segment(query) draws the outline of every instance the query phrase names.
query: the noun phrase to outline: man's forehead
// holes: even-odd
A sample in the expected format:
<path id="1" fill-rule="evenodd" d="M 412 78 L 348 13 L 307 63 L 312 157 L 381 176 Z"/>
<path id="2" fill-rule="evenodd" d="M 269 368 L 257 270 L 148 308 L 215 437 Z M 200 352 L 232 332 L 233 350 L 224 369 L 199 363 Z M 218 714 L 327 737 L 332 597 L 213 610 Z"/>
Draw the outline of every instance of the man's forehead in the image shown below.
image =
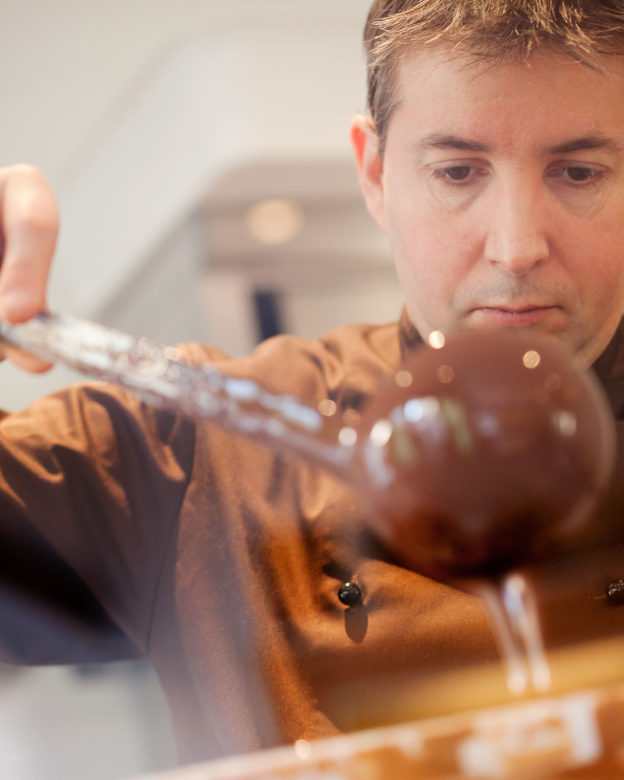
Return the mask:
<path id="1" fill-rule="evenodd" d="M 538 47 L 528 55 L 519 56 L 509 53 L 498 58 L 480 55 L 477 51 L 464 50 L 457 46 L 444 42 L 434 42 L 430 44 L 406 46 L 397 58 L 394 82 L 396 96 L 398 100 L 417 74 L 419 82 L 425 84 L 437 75 L 442 66 L 447 73 L 454 69 L 469 83 L 489 74 L 504 72 L 513 69 L 522 71 L 527 79 L 540 78 L 541 66 L 568 69 L 572 71 L 593 73 L 598 78 L 618 80 L 624 78 L 624 54 L 605 54 L 600 56 L 596 67 L 592 67 L 579 61 L 560 47 L 552 45 Z"/>
<path id="2" fill-rule="evenodd" d="M 414 131 L 421 149 L 446 148 L 478 153 L 492 151 L 503 127 L 508 135 L 523 144 L 522 133 L 543 125 L 538 137 L 524 139 L 541 153 L 562 154 L 585 150 L 603 150 L 615 153 L 624 149 L 624 57 L 613 57 L 612 71 L 603 73 L 593 70 L 558 51 L 544 50 L 536 51 L 529 60 L 520 62 L 507 59 L 500 62 L 482 61 L 443 46 L 405 52 L 397 72 L 395 112 L 408 113 L 414 120 Z M 521 122 L 518 126 L 518 117 L 511 114 L 520 106 Z"/>

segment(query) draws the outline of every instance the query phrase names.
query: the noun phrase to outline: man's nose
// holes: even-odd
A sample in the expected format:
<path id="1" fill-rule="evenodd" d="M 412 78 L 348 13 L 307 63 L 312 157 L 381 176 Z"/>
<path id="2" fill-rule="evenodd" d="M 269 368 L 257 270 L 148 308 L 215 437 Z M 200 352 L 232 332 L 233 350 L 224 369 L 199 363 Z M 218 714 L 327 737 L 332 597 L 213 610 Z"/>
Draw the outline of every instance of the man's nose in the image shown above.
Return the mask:
<path id="1" fill-rule="evenodd" d="M 549 253 L 549 245 L 546 228 L 547 216 L 543 196 L 538 187 L 533 188 L 521 183 L 498 188 L 489 204 L 488 227 L 485 242 L 485 258 L 488 262 L 498 265 L 501 269 L 514 276 L 522 276 L 530 271 L 538 264 L 548 259 Z"/>

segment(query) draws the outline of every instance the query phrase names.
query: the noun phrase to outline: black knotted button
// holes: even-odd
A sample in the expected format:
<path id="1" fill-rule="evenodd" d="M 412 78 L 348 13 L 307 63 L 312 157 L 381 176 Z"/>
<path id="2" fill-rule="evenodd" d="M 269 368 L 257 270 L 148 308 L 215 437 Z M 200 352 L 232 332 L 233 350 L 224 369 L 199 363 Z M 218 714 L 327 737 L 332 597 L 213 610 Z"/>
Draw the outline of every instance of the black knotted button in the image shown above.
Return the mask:
<path id="1" fill-rule="evenodd" d="M 619 579 L 614 581 L 609 582 L 606 588 L 606 595 L 609 603 L 613 605 L 620 605 L 624 604 L 624 579 Z"/>
<path id="2" fill-rule="evenodd" d="M 359 586 L 353 582 L 346 582 L 339 587 L 338 595 L 339 601 L 346 606 L 353 607 L 360 605 L 362 602 L 362 592 Z"/>

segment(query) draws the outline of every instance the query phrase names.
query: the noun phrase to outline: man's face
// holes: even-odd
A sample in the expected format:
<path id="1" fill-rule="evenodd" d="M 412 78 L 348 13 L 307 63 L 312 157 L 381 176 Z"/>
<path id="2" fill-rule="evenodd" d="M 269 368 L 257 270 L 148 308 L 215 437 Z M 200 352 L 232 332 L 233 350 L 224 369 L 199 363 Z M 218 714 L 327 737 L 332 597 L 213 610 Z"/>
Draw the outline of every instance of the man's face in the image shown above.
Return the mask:
<path id="1" fill-rule="evenodd" d="M 471 65 L 468 60 L 439 51 L 407 57 L 400 68 L 399 102 L 390 120 L 383 163 L 377 157 L 376 136 L 361 119 L 353 125 L 353 139 L 368 207 L 388 235 L 410 317 L 424 339 L 435 329 L 447 333 L 482 325 L 538 330 L 556 336 L 589 366 L 607 346 L 624 311 L 624 57 L 604 57 L 611 75 L 602 75 L 555 52 L 537 52 L 527 64 Z"/>

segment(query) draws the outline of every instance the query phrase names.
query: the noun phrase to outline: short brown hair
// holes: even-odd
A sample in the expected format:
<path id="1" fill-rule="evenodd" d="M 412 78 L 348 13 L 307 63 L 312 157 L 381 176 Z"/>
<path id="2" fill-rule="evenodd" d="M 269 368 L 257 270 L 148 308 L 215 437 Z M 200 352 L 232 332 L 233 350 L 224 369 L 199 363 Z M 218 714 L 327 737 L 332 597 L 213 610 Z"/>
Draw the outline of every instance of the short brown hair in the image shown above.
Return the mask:
<path id="1" fill-rule="evenodd" d="M 397 69 L 403 52 L 410 46 L 443 43 L 451 45 L 459 53 L 469 54 L 477 60 L 499 61 L 508 58 L 526 59 L 535 48 L 544 45 L 553 45 L 564 51 L 574 59 L 596 69 L 601 69 L 598 61 L 601 54 L 624 54 L 624 0 L 375 0 L 369 12 L 364 32 L 364 40 L 368 70 L 368 105 L 378 133 L 382 153 L 385 146 L 388 122 L 396 104 Z"/>

